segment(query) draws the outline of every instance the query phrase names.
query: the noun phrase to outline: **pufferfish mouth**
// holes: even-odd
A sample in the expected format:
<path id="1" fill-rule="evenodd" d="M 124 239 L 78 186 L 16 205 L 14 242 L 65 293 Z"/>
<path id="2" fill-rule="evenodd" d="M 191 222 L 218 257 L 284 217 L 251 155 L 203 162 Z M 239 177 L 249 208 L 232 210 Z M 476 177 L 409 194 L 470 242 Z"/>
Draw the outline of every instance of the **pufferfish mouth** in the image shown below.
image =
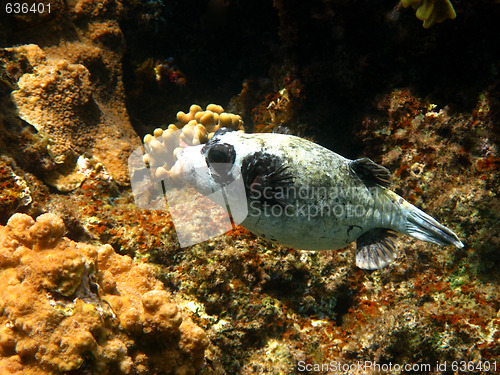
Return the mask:
<path id="1" fill-rule="evenodd" d="M 203 156 L 201 152 L 202 144 L 197 146 L 190 146 L 186 147 L 179 151 L 176 155 L 177 160 L 169 172 L 170 177 L 175 180 L 181 180 L 191 175 L 194 171 L 199 170 L 207 169 L 207 165 Z"/>

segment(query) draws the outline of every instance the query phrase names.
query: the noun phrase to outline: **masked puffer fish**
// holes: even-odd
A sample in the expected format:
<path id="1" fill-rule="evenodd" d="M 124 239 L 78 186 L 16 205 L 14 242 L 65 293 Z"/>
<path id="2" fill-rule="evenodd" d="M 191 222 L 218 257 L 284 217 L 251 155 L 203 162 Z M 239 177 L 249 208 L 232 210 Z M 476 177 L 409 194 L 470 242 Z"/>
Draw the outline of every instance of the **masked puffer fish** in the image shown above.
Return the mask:
<path id="1" fill-rule="evenodd" d="M 315 143 L 295 136 L 283 134 L 247 134 L 220 128 L 207 144 L 183 148 L 177 155 L 177 161 L 172 170 L 175 175 L 192 185 L 202 194 L 208 194 L 223 188 L 241 175 L 245 188 L 248 213 L 241 225 L 250 231 L 269 240 L 291 248 L 309 250 L 325 250 L 342 248 L 356 240 L 356 266 L 370 270 L 382 268 L 393 262 L 398 256 L 393 243 L 397 232 L 425 241 L 445 246 L 450 244 L 462 249 L 463 245 L 455 233 L 419 209 L 388 189 L 391 178 L 390 171 L 367 158 L 352 160 L 343 157 Z M 194 171 L 203 167 L 209 172 L 202 176 Z"/>

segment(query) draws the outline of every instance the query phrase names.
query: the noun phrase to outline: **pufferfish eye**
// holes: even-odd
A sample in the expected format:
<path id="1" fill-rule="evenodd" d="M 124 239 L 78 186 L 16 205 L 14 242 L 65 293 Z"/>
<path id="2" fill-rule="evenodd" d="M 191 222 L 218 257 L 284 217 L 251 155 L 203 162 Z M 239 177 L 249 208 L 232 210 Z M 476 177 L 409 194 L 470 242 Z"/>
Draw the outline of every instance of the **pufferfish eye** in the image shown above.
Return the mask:
<path id="1" fill-rule="evenodd" d="M 231 151 L 235 152 L 232 146 L 225 144 L 217 144 L 208 150 L 207 156 L 207 160 L 210 164 L 217 163 L 234 163 L 234 155 L 231 155 Z"/>
<path id="2" fill-rule="evenodd" d="M 227 176 L 233 165 L 235 161 L 236 157 L 235 149 L 232 145 L 224 143 L 216 143 L 208 149 L 206 153 L 206 160 L 208 165 L 213 172 L 219 177 L 223 179 Z"/>

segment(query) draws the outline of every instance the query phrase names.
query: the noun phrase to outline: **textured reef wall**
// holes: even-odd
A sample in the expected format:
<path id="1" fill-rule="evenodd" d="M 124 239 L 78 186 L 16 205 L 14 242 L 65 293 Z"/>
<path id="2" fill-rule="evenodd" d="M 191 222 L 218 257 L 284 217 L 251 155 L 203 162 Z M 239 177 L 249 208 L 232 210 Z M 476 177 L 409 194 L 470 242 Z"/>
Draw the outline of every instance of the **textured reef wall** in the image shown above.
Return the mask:
<path id="1" fill-rule="evenodd" d="M 189 317 L 183 316 L 169 294 L 145 264 L 134 264 L 130 257 L 117 255 L 109 244 L 99 247 L 75 242 L 63 237 L 65 229 L 62 219 L 52 214 L 43 214 L 35 220 L 26 214 L 14 214 L 5 227 L 0 227 L 1 281 L 0 304 L 1 308 L 0 371 L 4 374 L 42 374 L 65 373 L 77 370 L 81 373 L 120 374 L 154 374 L 158 373 L 193 374 L 203 364 L 203 353 L 208 341 L 204 331 L 193 323 Z"/>
<path id="2" fill-rule="evenodd" d="M 51 12 L 37 17 L 32 12 L 30 17 L 16 16 L 9 19 L 7 25 L 19 32 L 11 34 L 16 44 L 30 43 L 16 47 L 4 49 L 0 58 L 5 69 L 2 78 L 2 84 L 15 88 L 10 95 L 21 119 L 34 127 L 46 144 L 48 171 L 41 171 L 46 182 L 62 191 L 69 191 L 79 186 L 85 177 L 77 170 L 77 158 L 82 155 L 102 163 L 118 184 L 127 184 L 128 178 L 126 163 L 127 155 L 139 144 L 137 136 L 131 126 L 125 107 L 121 65 L 120 61 L 123 53 L 123 37 L 117 22 L 122 7 L 120 2 L 79 1 L 75 2 L 51 1 Z M 3 112 L 9 112 L 4 104 Z"/>
<path id="3" fill-rule="evenodd" d="M 500 359 L 500 227 L 499 204 L 500 44 L 498 40 L 498 5 L 489 0 L 452 0 L 457 17 L 425 29 L 412 11 L 391 0 L 294 0 L 72 1 L 52 0 L 52 13 L 19 15 L 0 13 L 0 225 L 0 327 L 0 373 L 107 374 L 337 374 L 331 367 L 300 371 L 299 364 L 355 364 L 367 361 L 380 364 L 432 364 L 429 374 L 452 373 L 452 361 L 475 361 L 474 373 L 489 373 L 479 364 Z M 175 113 L 184 110 L 175 126 L 185 125 L 192 102 L 204 106 L 214 102 L 242 117 L 246 131 L 266 132 L 277 130 L 307 137 L 349 158 L 367 156 L 393 171 L 395 191 L 454 230 L 465 243 L 464 249 L 445 248 L 402 237 L 402 256 L 389 268 L 367 273 L 355 267 L 353 246 L 336 251 L 304 252 L 273 245 L 239 227 L 226 235 L 181 250 L 169 212 L 138 209 L 128 184 L 126 159 L 144 135 L 175 121 Z M 438 370 L 434 364 L 448 362 L 447 371 Z M 378 373 L 369 369 L 357 373 Z"/>

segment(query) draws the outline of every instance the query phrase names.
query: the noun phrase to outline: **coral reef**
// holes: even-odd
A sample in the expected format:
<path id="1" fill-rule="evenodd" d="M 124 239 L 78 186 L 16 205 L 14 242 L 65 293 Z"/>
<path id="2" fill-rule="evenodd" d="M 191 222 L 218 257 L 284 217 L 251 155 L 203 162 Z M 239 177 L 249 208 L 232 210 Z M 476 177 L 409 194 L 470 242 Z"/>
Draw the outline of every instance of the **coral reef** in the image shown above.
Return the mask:
<path id="1" fill-rule="evenodd" d="M 367 140 L 367 153 L 381 155 L 380 162 L 390 168 L 399 180 L 394 189 L 418 206 L 437 212 L 442 212 L 443 216 L 454 217 L 464 231 L 468 232 L 467 241 L 475 250 L 474 261 L 470 262 L 469 267 L 477 268 L 476 273 L 492 272 L 491 265 L 487 266 L 492 255 L 497 258 L 493 250 L 496 246 L 494 237 L 483 237 L 484 233 L 475 226 L 480 222 L 498 225 L 500 218 L 496 209 L 492 209 L 497 203 L 499 188 L 497 181 L 500 163 L 497 132 L 489 95 L 482 94 L 472 112 L 468 114 L 452 114 L 451 108 L 445 107 L 440 109 L 435 105 L 418 98 L 407 90 L 395 90 L 379 100 L 379 109 L 383 115 L 365 120 L 359 131 L 360 136 Z"/>
<path id="2" fill-rule="evenodd" d="M 47 137 L 47 151 L 56 164 L 65 164 L 66 169 L 70 168 L 69 174 L 56 171 L 46 177 L 47 182 L 62 191 L 73 190 L 81 184 L 86 177 L 71 168 L 75 167 L 78 156 L 92 149 L 92 144 L 96 139 L 98 129 L 93 129 L 95 114 L 89 102 L 91 94 L 90 74 L 84 66 L 79 64 L 70 64 L 65 60 L 48 61 L 40 48 L 35 45 L 27 45 L 7 50 L 26 58 L 34 72 L 22 75 L 17 84 L 19 89 L 12 92 L 12 98 L 18 109 L 21 118 L 35 127 L 42 137 Z"/>
<path id="3" fill-rule="evenodd" d="M 377 363 L 434 363 L 469 358 L 477 362 L 493 361 L 498 357 L 499 307 L 495 297 L 498 292 L 498 273 L 494 268 L 498 238 L 480 229 L 483 222 L 498 228 L 500 219 L 495 208 L 498 203 L 498 151 L 489 99 L 483 95 L 472 113 L 453 113 L 416 97 L 406 90 L 395 90 L 378 100 L 379 114 L 368 116 L 358 130 L 358 138 L 366 140 L 366 154 L 380 157 L 377 161 L 394 170 L 396 191 L 412 202 L 441 218 L 468 240 L 469 247 L 458 251 L 406 240 L 404 246 L 408 247 L 405 259 L 386 270 L 364 273 L 353 268 L 351 248 L 323 253 L 295 251 L 269 244 L 240 228 L 221 238 L 191 247 L 189 252 L 179 253 L 174 247 L 149 253 L 152 261 L 165 265 L 161 277 L 169 287 L 190 301 L 186 306 L 200 325 L 205 328 L 216 348 L 211 348 L 212 363 L 220 362 L 225 371 L 244 374 L 271 373 L 298 373 L 298 362 L 350 364 L 368 360 Z M 256 349 L 250 355 L 239 347 Z M 457 181 L 467 180 L 457 188 Z M 434 366 L 429 373 L 439 373 Z"/>
<path id="4" fill-rule="evenodd" d="M 270 52 L 270 48 L 277 48 L 277 17 L 273 7 L 273 3 L 266 0 L 257 0 L 252 2 L 224 1 L 208 1 L 201 3 L 196 0 L 188 0 L 183 2 L 171 3 L 163 1 L 136 1 L 124 3 L 125 15 L 120 24 L 127 43 L 127 48 L 124 60 L 124 79 L 127 91 L 127 107 L 133 124 L 138 133 L 142 136 L 156 128 L 165 126 L 165 119 L 171 118 L 172 114 L 193 102 L 205 105 L 212 102 L 221 103 L 230 112 L 241 114 L 246 122 L 249 120 L 241 110 L 226 105 L 230 99 L 241 87 L 242 82 L 247 79 L 258 80 L 262 79 L 271 82 L 267 77 L 270 61 L 279 55 L 279 51 Z M 172 79 L 160 81 L 150 79 L 146 83 L 142 74 L 136 74 L 150 58 L 163 65 L 167 64 L 172 57 L 174 62 Z M 178 71 L 186 77 L 185 85 L 178 85 Z M 252 55 L 249 59 L 243 57 Z"/>
<path id="5" fill-rule="evenodd" d="M 198 1 L 53 0 L 51 14 L 8 15 L 0 11 L 0 224 L 5 225 L 13 212 L 27 213 L 41 222 L 17 215 L 0 232 L 1 311 L 0 318 L 0 373 L 140 373 L 216 374 L 313 373 L 299 370 L 298 364 L 374 362 L 400 364 L 471 360 L 477 365 L 500 358 L 499 288 L 498 141 L 500 46 L 497 42 L 498 19 L 495 2 L 484 0 L 455 2 L 459 18 L 424 30 L 411 12 L 392 1 L 297 0 L 209 1 L 202 7 Z M 467 245 L 462 250 L 443 248 L 405 239 L 405 259 L 382 271 L 364 272 L 353 266 L 352 248 L 323 252 L 305 252 L 274 246 L 239 227 L 221 237 L 181 250 L 169 211 L 139 209 L 127 184 L 127 153 L 140 145 L 138 134 L 164 143 L 166 120 L 193 103 L 222 103 L 229 112 L 241 114 L 247 131 L 275 131 L 280 126 L 307 137 L 349 158 L 368 156 L 393 171 L 396 192 L 456 230 Z M 184 130 L 184 144 L 204 142 L 210 134 L 196 117 L 202 107 L 181 114 L 176 129 L 192 120 L 198 121 Z M 75 98 L 66 114 L 58 101 Z M 58 214 L 67 231 L 61 239 L 62 223 L 46 212 Z M 52 86 L 40 87 L 46 77 L 54 80 Z M 65 115 L 82 128 L 64 124 Z M 431 2 L 426 0 L 420 13 L 428 13 Z M 83 89 L 85 102 L 72 96 Z M 41 102 L 29 104 L 28 92 Z M 445 373 L 433 366 L 427 374 Z M 61 127 L 36 120 L 42 117 Z M 340 373 L 329 368 L 322 373 Z"/>
<path id="6" fill-rule="evenodd" d="M 300 89 L 295 90 L 294 95 L 290 95 L 287 89 L 283 88 L 276 93 L 267 95 L 264 101 L 260 102 L 253 110 L 253 130 L 256 132 L 268 132 L 275 131 L 281 128 L 289 128 L 293 123 L 294 116 L 293 99 L 299 97 Z M 297 125 L 294 127 L 295 133 L 298 133 Z M 239 96 L 245 95 L 244 89 Z"/>
<path id="7" fill-rule="evenodd" d="M 307 1 L 274 1 L 280 18 L 279 30 L 282 48 L 287 51 L 284 61 L 271 75 L 282 88 L 284 78 L 299 82 L 302 88 L 298 97 L 291 97 L 297 110 L 292 122 L 309 124 L 305 133 L 329 148 L 347 157 L 356 158 L 363 150 L 362 144 L 353 132 L 366 115 L 373 111 L 377 98 L 385 95 L 394 88 L 411 87 L 418 97 L 430 97 L 432 102 L 466 111 L 472 110 L 480 93 L 487 89 L 498 93 L 498 59 L 500 48 L 493 36 L 497 17 L 496 7 L 488 0 L 475 0 L 467 2 L 455 3 L 459 16 L 452 22 L 445 22 L 438 27 L 423 29 L 410 12 L 403 9 L 397 2 L 387 3 L 336 1 Z M 457 57 L 456 52 L 465 48 L 470 52 Z M 245 118 L 246 124 L 252 124 Z"/>
<path id="8" fill-rule="evenodd" d="M 203 363 L 203 354 L 208 343 L 205 333 L 187 317 L 183 316 L 169 294 L 155 278 L 146 264 L 136 264 L 130 257 L 117 255 L 109 244 L 100 247 L 74 242 L 63 237 L 65 229 L 62 219 L 52 214 L 43 214 L 35 220 L 24 214 L 14 214 L 5 227 L 0 227 L 1 251 L 1 264 L 0 277 L 3 287 L 0 294 L 1 317 L 0 352 L 0 368 L 2 373 L 22 374 L 65 373 L 71 371 L 105 374 L 148 374 L 152 373 L 193 374 Z"/>
<path id="9" fill-rule="evenodd" d="M 158 265 L 157 277 L 174 293 L 176 302 L 207 334 L 211 342 L 206 351 L 207 362 L 200 372 L 207 374 L 240 373 L 299 373 L 296 363 L 354 363 L 367 360 L 383 363 L 426 363 L 467 358 L 485 361 L 498 357 L 499 325 L 497 249 L 498 210 L 494 209 L 498 203 L 498 151 L 490 96 L 482 95 L 472 113 L 454 113 L 448 108 L 440 108 L 414 95 L 409 90 L 395 90 L 377 100 L 378 113 L 367 116 L 357 131 L 359 138 L 365 140 L 366 153 L 393 171 L 396 191 L 413 203 L 434 214 L 459 233 L 468 242 L 465 249 L 440 248 L 408 239 L 401 245 L 406 247 L 405 258 L 387 269 L 369 273 L 356 269 L 353 263 L 352 248 L 329 252 L 303 252 L 275 246 L 239 228 L 221 237 L 181 250 L 168 211 L 138 209 L 130 192 L 121 192 L 90 165 L 87 179 L 68 196 L 53 197 L 46 205 L 61 215 L 74 237 L 89 236 L 92 241 L 110 244 L 119 251 Z M 134 332 L 139 329 L 136 310 L 122 315 L 120 322 Z M 109 292 L 109 302 L 117 312 L 121 309 L 115 294 Z M 71 292 L 72 284 L 62 285 L 55 280 L 51 283 L 66 293 Z M 127 279 L 130 270 L 120 274 Z M 73 273 L 82 272 L 76 266 Z M 149 347 L 142 351 L 150 355 Z"/>
<path id="10" fill-rule="evenodd" d="M 32 193 L 26 182 L 22 177 L 17 175 L 12 167 L 4 160 L 0 159 L 0 189 L 1 193 L 0 206 L 0 213 L 4 216 L 8 216 L 18 210 L 22 207 L 27 206 L 32 202 Z"/>
<path id="11" fill-rule="evenodd" d="M 92 1 L 70 2 L 68 10 L 59 1 L 53 4 L 51 20 L 39 19 L 40 34 L 31 37 L 30 44 L 4 49 L 4 66 L 16 73 L 6 77 L 13 88 L 12 99 L 22 119 L 36 128 L 42 137 L 46 137 L 49 154 L 56 165 L 44 178 L 46 182 L 62 191 L 70 191 L 79 186 L 85 178 L 78 170 L 76 163 L 79 156 L 93 157 L 104 165 L 111 175 L 119 184 L 126 185 L 128 181 L 126 162 L 129 153 L 139 145 L 139 139 L 130 125 L 124 104 L 120 59 L 123 46 L 122 35 L 116 20 L 120 13 L 121 3 L 113 1 L 103 3 Z M 26 40 L 25 34 L 17 33 L 18 44 Z M 80 26 L 69 23 L 70 18 Z M 54 22 L 58 22 L 58 27 L 53 27 Z"/>

